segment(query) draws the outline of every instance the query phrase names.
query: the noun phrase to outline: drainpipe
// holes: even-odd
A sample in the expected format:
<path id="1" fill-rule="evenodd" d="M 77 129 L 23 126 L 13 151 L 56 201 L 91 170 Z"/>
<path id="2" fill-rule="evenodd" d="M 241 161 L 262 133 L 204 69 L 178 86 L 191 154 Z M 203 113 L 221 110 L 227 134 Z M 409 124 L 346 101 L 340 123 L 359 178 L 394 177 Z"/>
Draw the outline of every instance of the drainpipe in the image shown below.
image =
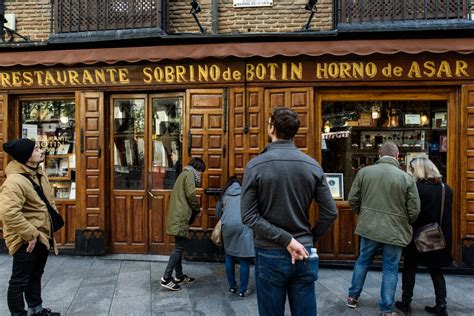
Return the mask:
<path id="1" fill-rule="evenodd" d="M 218 34 L 218 0 L 212 0 L 212 4 L 211 2 L 212 8 L 212 34 Z"/>

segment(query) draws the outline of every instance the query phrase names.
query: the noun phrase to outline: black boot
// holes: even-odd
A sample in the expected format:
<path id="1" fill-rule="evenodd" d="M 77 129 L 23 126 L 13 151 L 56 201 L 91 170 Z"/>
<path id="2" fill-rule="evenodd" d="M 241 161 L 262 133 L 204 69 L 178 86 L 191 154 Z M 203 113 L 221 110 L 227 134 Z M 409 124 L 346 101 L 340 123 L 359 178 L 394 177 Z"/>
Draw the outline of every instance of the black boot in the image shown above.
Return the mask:
<path id="1" fill-rule="evenodd" d="M 395 302 L 395 306 L 398 310 L 402 311 L 405 315 L 411 315 L 411 309 L 410 302 L 403 300 L 401 301 L 397 301 Z"/>
<path id="2" fill-rule="evenodd" d="M 425 311 L 429 313 L 438 315 L 439 316 L 448 316 L 447 307 L 445 306 L 436 305 L 432 307 L 428 306 L 425 306 Z"/>
<path id="3" fill-rule="evenodd" d="M 52 312 L 50 309 L 44 308 L 43 308 L 41 312 L 33 314 L 31 315 L 34 316 L 60 316 L 60 313 L 56 312 Z"/>

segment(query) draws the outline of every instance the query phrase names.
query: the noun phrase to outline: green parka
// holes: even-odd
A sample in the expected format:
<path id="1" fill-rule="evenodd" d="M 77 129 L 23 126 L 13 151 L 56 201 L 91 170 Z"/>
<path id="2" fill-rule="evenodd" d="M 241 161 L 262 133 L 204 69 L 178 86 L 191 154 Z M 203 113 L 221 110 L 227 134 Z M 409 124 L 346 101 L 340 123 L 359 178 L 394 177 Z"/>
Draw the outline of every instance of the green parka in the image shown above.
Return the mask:
<path id="1" fill-rule="evenodd" d="M 189 221 L 193 212 L 199 212 L 200 208 L 198 197 L 196 195 L 196 187 L 193 172 L 185 168 L 178 177 L 174 185 L 172 194 L 170 200 L 166 230 L 166 234 L 174 236 L 178 236 L 188 238 Z"/>
<path id="2" fill-rule="evenodd" d="M 34 189 L 29 179 L 21 174 L 28 174 L 33 180 L 39 184 L 39 178 L 45 195 L 53 208 L 57 210 L 54 200 L 53 192 L 46 175 L 40 166 L 36 171 L 31 169 L 17 161 L 13 159 L 6 168 L 5 171 L 7 177 L 0 190 L 0 217 L 3 224 L 3 235 L 10 254 L 13 255 L 23 244 L 36 238 L 50 250 L 51 226 L 48 210 L 45 204 Z M 54 250 L 57 255 L 56 243 L 54 241 Z"/>
<path id="3" fill-rule="evenodd" d="M 408 245 L 412 238 L 412 228 L 411 224 L 415 221 L 420 211 L 420 201 L 415 181 L 410 175 L 400 169 L 398 161 L 390 157 L 382 157 L 375 165 L 369 166 L 361 169 L 357 174 L 350 191 L 348 201 L 353 211 L 359 215 L 358 222 L 355 233 L 363 237 L 376 241 L 388 244 L 404 247 Z"/>

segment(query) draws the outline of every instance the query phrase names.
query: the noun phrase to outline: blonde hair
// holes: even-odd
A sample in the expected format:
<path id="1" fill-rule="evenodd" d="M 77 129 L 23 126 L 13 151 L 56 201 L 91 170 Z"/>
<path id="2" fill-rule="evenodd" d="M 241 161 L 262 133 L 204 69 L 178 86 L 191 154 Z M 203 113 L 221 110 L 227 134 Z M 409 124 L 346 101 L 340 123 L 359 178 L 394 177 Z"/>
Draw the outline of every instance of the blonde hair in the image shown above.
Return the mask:
<path id="1" fill-rule="evenodd" d="M 425 180 L 433 180 L 436 182 L 441 182 L 442 177 L 438 169 L 434 163 L 427 158 L 421 157 L 412 159 L 409 163 L 409 168 L 412 175 L 416 181 Z"/>

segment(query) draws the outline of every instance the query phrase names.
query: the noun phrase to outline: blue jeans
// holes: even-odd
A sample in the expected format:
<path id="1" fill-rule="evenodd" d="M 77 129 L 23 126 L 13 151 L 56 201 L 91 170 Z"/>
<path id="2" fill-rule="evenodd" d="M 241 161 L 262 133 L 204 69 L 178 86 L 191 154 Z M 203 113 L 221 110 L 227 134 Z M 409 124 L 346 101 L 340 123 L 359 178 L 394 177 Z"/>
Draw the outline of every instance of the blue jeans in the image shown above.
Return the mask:
<path id="1" fill-rule="evenodd" d="M 225 254 L 225 267 L 228 283 L 230 288 L 236 288 L 235 273 L 235 260 L 238 259 L 240 266 L 240 285 L 239 292 L 242 293 L 246 291 L 248 286 L 250 267 L 250 258 L 235 257 L 230 255 Z"/>
<path id="2" fill-rule="evenodd" d="M 256 259 L 255 270 L 255 277 L 259 316 L 284 316 L 286 295 L 288 295 L 289 302 L 292 316 L 317 315 L 316 300 L 315 282 L 318 276 L 318 258 L 313 258 L 303 261 L 298 261 L 294 264 L 291 263 L 291 257 L 288 250 L 255 248 Z M 308 247 L 308 253 L 311 251 Z"/>
<path id="3" fill-rule="evenodd" d="M 398 278 L 398 268 L 402 250 L 402 247 L 386 244 L 361 237 L 360 248 L 360 254 L 355 264 L 352 279 L 352 283 L 349 289 L 349 296 L 358 299 L 362 291 L 363 287 L 369 267 L 372 263 L 378 249 L 382 247 L 383 253 L 383 272 L 381 288 L 381 300 L 379 306 L 380 311 L 384 313 L 391 312 L 393 308 L 394 301 Z"/>

